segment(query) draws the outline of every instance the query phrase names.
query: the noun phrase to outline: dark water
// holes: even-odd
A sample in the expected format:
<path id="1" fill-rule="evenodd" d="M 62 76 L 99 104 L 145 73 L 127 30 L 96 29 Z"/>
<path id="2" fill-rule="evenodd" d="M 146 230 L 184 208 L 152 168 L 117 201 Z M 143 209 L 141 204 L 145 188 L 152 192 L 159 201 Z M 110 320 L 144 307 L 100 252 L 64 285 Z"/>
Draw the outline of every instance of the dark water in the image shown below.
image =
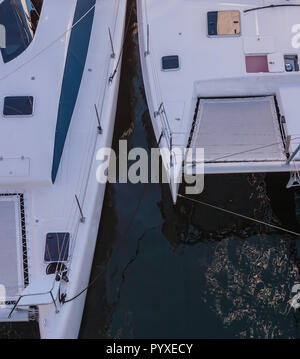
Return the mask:
<path id="1" fill-rule="evenodd" d="M 88 294 L 80 338 L 295 338 L 300 335 L 298 314 L 290 309 L 291 288 L 299 279 L 300 258 L 295 237 L 227 215 L 181 199 L 173 206 L 168 185 L 118 184 L 108 185 L 102 217 L 98 244 L 94 261 L 93 274 L 102 273 L 101 278 Z M 206 176 L 205 181 L 205 191 L 197 198 L 243 214 L 299 231 L 293 191 L 284 190 L 288 177 L 284 175 L 257 175 Z M 133 18 L 130 38 L 125 52 L 114 141 L 114 148 L 118 148 L 118 139 L 127 139 L 130 147 L 142 147 L 148 150 L 156 145 L 146 104 L 138 55 L 137 26 Z"/>
<path id="2" fill-rule="evenodd" d="M 92 278 L 101 273 L 100 278 L 88 293 L 80 336 L 82 338 L 300 338 L 299 314 L 290 309 L 291 287 L 300 280 L 300 246 L 295 237 L 181 199 L 173 206 L 168 185 L 144 184 L 117 184 L 107 186 L 92 274 Z M 289 177 L 280 174 L 272 175 L 257 174 L 253 175 L 239 175 L 205 176 L 205 191 L 197 198 L 255 218 L 276 224 L 300 232 L 294 191 L 284 189 Z M 118 139 L 127 139 L 130 147 L 142 147 L 148 150 L 156 145 L 146 104 L 138 55 L 138 44 L 136 19 L 134 14 L 124 54 L 123 69 L 114 138 L 114 148 L 118 148 Z"/>

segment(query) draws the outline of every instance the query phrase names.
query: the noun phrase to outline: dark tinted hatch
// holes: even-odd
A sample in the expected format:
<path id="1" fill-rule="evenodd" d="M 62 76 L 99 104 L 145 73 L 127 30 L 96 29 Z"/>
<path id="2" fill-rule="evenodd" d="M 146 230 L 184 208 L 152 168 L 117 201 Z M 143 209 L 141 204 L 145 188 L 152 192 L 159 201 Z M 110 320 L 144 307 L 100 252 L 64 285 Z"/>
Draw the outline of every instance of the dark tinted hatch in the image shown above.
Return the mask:
<path id="1" fill-rule="evenodd" d="M 31 96 L 13 96 L 9 97 L 5 97 L 4 102 L 3 115 L 6 116 L 18 116 L 31 115 L 33 112 L 33 97 Z"/>

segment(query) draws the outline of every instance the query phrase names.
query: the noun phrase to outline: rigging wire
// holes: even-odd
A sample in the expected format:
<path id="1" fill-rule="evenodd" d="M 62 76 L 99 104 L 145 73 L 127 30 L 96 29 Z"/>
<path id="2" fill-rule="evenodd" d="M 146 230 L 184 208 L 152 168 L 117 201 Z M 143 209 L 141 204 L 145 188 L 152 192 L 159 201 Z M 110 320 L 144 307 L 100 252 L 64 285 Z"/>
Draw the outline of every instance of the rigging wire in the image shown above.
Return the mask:
<path id="1" fill-rule="evenodd" d="M 300 5 L 300 4 L 280 4 L 276 5 L 272 4 L 270 5 L 259 7 L 252 8 L 250 9 L 244 10 L 244 13 L 248 13 L 254 11 L 266 9 L 270 8 L 283 7 L 299 7 Z"/>
<path id="2" fill-rule="evenodd" d="M 32 57 L 27 61 L 23 63 L 12 71 L 0 78 L 0 82 L 1 81 L 6 79 L 20 70 L 25 66 L 30 63 L 41 55 L 51 47 L 57 42 L 61 40 L 67 33 L 71 31 L 96 7 L 96 3 L 90 7 L 75 23 L 60 35 Z M 60 253 L 59 258 L 56 265 L 55 272 L 56 274 L 60 274 L 61 270 L 59 270 L 60 266 L 60 257 L 66 253 Z M 63 252 L 65 252 L 67 249 L 65 245 L 65 237 L 62 244 L 63 246 Z"/>
<path id="3" fill-rule="evenodd" d="M 184 199 L 192 201 L 192 202 L 200 204 L 225 213 L 240 217 L 241 218 L 266 226 L 282 231 L 286 233 L 291 234 L 296 236 L 300 236 L 300 233 L 295 232 L 282 227 L 271 224 L 245 215 L 232 211 L 226 209 L 209 203 L 194 199 L 191 198 L 180 194 L 178 194 L 178 197 L 180 197 Z"/>
<path id="4" fill-rule="evenodd" d="M 61 303 L 63 304 L 68 303 L 78 298 L 79 297 L 95 284 L 102 274 L 102 272 L 99 272 L 94 278 L 86 287 L 73 297 L 67 300 L 66 299 L 66 294 L 62 294 L 61 297 Z M 126 232 L 128 237 L 128 234 L 140 207 L 142 203 L 142 199 L 143 199 L 147 191 L 148 187 L 145 183 L 144 188 L 138 201 L 137 205 L 125 231 L 125 234 Z"/>
<path id="5" fill-rule="evenodd" d="M 120 52 L 116 66 L 112 74 L 109 79 L 110 84 L 113 80 L 118 70 L 119 66 L 120 65 L 126 42 L 125 41 L 127 37 L 129 31 L 131 20 L 133 10 L 133 6 L 132 4 L 130 11 L 129 17 L 128 19 L 128 23 L 127 23 L 125 32 L 123 44 Z"/>
<path id="6" fill-rule="evenodd" d="M 96 7 L 96 3 L 88 9 L 74 24 L 49 44 L 35 55 L 27 61 L 23 63 L 12 71 L 0 78 L 0 82 L 1 81 L 6 79 L 17 72 L 25 66 L 30 63 L 37 58 L 62 38 L 76 26 Z M 124 49 L 125 41 L 129 31 L 130 21 L 132 16 L 133 6 L 131 8 L 129 18 L 124 37 L 124 41 L 118 60 L 116 67 L 113 73 L 110 78 L 110 82 L 112 81 L 119 67 Z M 62 302 L 65 303 L 69 302 L 75 299 L 84 293 L 90 287 L 97 281 L 101 273 L 100 273 L 89 283 L 90 284 L 74 297 L 66 301 L 62 296 Z M 59 265 L 57 262 L 55 273 L 60 274 Z M 64 252 L 66 249 L 64 247 Z M 60 252 L 60 257 L 62 254 Z M 64 239 L 63 244 L 64 246 Z"/>
<path id="7" fill-rule="evenodd" d="M 247 150 L 230 154 L 219 157 L 209 161 L 207 162 L 215 162 L 219 160 L 237 155 L 242 154 L 243 154 L 270 147 L 283 144 L 281 143 L 283 142 L 275 142 L 277 143 L 272 143 Z M 159 89 L 155 92 L 160 92 L 160 96 L 158 97 L 162 97 L 161 92 L 160 83 L 157 77 L 156 69 L 155 65 L 151 60 L 152 68 L 152 72 L 155 85 Z M 255 10 L 264 8 L 280 6 L 281 5 L 274 5 L 270 6 L 266 6 L 264 7 L 245 10 L 244 12 L 249 12 Z M 300 137 L 295 137 L 295 138 L 291 140 L 291 142 L 300 139 Z M 160 143 L 162 138 L 161 134 L 158 142 L 158 146 Z M 291 4 L 287 4 L 284 6 L 294 6 Z M 296 164 L 294 160 L 294 165 L 296 169 Z M 145 4 L 146 6 L 146 11 L 147 9 L 147 4 Z M 294 5 L 296 6 L 300 6 L 300 5 Z"/>
<path id="8" fill-rule="evenodd" d="M 6 79 L 40 56 L 62 38 L 82 21 L 96 6 L 95 3 L 91 8 L 84 13 L 74 24 L 44 48 L 31 58 L 27 61 L 23 63 L 12 71 L 0 78 L 0 82 L 1 81 Z M 189 200 L 196 203 L 201 204 L 220 211 L 233 215 L 276 229 L 280 230 L 293 235 L 300 236 L 300 234 L 296 232 L 288 230 L 284 228 L 249 217 L 226 209 L 201 201 L 200 201 L 178 194 L 179 197 Z M 86 288 L 85 288 L 75 296 L 67 300 L 63 299 L 62 303 L 67 303 L 73 301 L 81 295 L 91 287 L 100 277 L 101 273 L 98 273 L 94 279 L 90 282 Z M 300 6 L 296 4 L 287 4 L 283 5 L 273 5 L 245 10 L 245 13 L 252 11 L 257 10 L 268 8 L 290 6 Z M 112 74 L 109 81 L 112 81 L 118 69 L 122 56 L 124 50 L 125 40 L 123 46 L 119 56 L 117 64 L 113 74 Z M 254 151 L 254 150 L 269 147 L 279 143 L 275 143 L 273 144 L 267 145 L 239 153 L 235 153 L 238 154 Z M 130 12 L 129 20 L 127 26 L 125 34 L 125 39 L 127 35 L 129 30 L 130 21 L 132 14 L 133 7 L 132 5 Z M 236 154 L 226 155 L 222 158 L 232 156 Z M 298 139 L 299 137 L 292 139 L 294 140 Z M 138 206 L 139 209 L 140 202 Z M 220 159 L 219 157 L 216 160 Z"/>
<path id="9" fill-rule="evenodd" d="M 221 159 L 234 156 L 236 155 L 243 154 L 265 148 L 271 147 L 273 146 L 282 144 L 282 142 L 277 142 L 269 144 L 262 146 L 261 146 L 251 149 L 243 151 L 230 154 L 219 157 L 209 161 L 207 162 L 215 162 Z M 296 138 L 291 139 L 291 142 L 296 140 L 299 139 L 300 139 L 300 135 L 299 137 L 294 137 Z"/>
<path id="10" fill-rule="evenodd" d="M 124 35 L 124 39 L 122 47 L 114 73 L 110 76 L 109 80 L 111 83 L 114 77 L 117 72 L 122 56 L 125 46 L 125 41 L 128 35 L 132 14 L 133 8 L 133 4 L 131 7 L 127 25 L 126 26 L 126 30 Z M 66 303 L 76 299 L 86 291 L 96 282 L 99 277 L 100 273 L 88 284 L 89 285 L 85 288 L 74 297 L 68 300 L 65 300 L 65 296 L 63 294 L 62 297 L 62 303 Z M 57 263 L 56 272 L 58 275 L 62 271 L 58 270 L 59 268 L 59 263 Z M 87 14 L 96 4 L 89 9 L 87 13 L 82 16 L 84 16 L 88 15 Z M 96 110 L 97 112 L 97 107 Z"/>
<path id="11" fill-rule="evenodd" d="M 70 299 L 66 299 L 66 294 L 61 295 L 61 300 L 62 304 L 68 303 L 75 300 L 83 294 L 91 287 L 95 284 L 102 274 L 100 271 L 94 278 L 86 287 L 77 294 L 71 298 Z M 124 41 L 121 52 L 120 53 L 116 67 L 116 68 L 113 74 L 110 78 L 110 82 L 112 81 L 118 69 L 125 47 L 125 41 L 128 35 L 130 26 L 133 9 L 133 4 L 131 7 L 127 25 L 126 28 L 124 37 Z M 145 196 L 148 187 L 145 185 L 132 217 L 131 218 L 128 225 L 126 230 L 125 233 L 129 233 L 129 231 L 141 205 L 143 197 Z"/>
<path id="12" fill-rule="evenodd" d="M 12 71 L 0 78 L 0 82 L 1 81 L 6 79 L 17 72 L 25 66 L 30 63 L 41 55 L 51 47 L 73 29 L 96 7 L 96 3 L 88 9 L 74 24 L 60 35 L 32 57 L 27 61 L 23 63 Z M 128 34 L 129 30 L 130 22 L 132 16 L 133 8 L 132 4 L 128 21 L 125 32 L 123 45 L 118 59 L 116 67 L 114 71 L 109 80 L 111 83 L 118 70 L 124 50 L 125 44 L 125 40 Z M 91 287 L 100 277 L 101 273 L 98 273 L 94 279 L 88 284 L 89 285 L 71 299 L 65 300 L 62 295 L 62 303 L 67 303 L 73 301 L 81 295 Z M 59 260 L 56 265 L 55 271 L 56 275 L 60 273 L 59 266 Z M 141 200 L 145 193 L 144 190 L 133 218 L 135 217 L 137 210 L 140 206 Z M 63 247 L 65 242 L 65 237 L 63 241 Z M 60 253 L 59 258 L 62 254 L 64 253 Z M 129 226 L 131 226 L 132 220 Z M 64 252 L 67 250 L 64 248 Z"/>
<path id="13" fill-rule="evenodd" d="M 191 201 L 223 212 L 246 219 L 253 222 L 279 230 L 286 233 L 300 237 L 300 233 L 295 232 L 282 227 L 278 226 L 262 221 L 256 219 L 248 216 L 219 207 L 215 205 L 209 204 L 209 203 L 197 200 L 179 194 L 177 196 Z M 95 284 L 102 274 L 103 273 L 98 273 L 92 281 L 88 285 L 88 286 L 81 291 L 76 295 L 70 299 L 66 300 L 66 294 L 61 296 L 61 302 L 64 304 L 73 301 L 79 297 L 91 287 Z M 139 200 L 134 214 L 130 222 L 128 227 L 127 232 L 128 233 L 131 226 L 141 204 L 144 196 L 146 192 L 147 186 L 145 188 Z"/>
<path id="14" fill-rule="evenodd" d="M 30 63 L 41 55 L 56 43 L 59 41 L 69 32 L 81 22 L 96 6 L 96 2 L 94 5 L 90 7 L 90 9 L 85 12 L 74 24 L 66 30 L 60 35 L 41 50 L 39 51 L 32 57 L 17 67 L 12 71 L 7 73 L 7 74 L 0 78 L 0 82 L 6 79 L 17 72 L 25 66 Z"/>

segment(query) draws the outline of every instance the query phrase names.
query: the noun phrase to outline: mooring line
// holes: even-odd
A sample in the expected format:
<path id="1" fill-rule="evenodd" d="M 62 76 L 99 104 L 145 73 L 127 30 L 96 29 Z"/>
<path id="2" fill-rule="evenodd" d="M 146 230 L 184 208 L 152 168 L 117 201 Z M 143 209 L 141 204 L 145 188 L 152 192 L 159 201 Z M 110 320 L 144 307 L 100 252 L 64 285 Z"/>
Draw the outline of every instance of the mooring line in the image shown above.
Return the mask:
<path id="1" fill-rule="evenodd" d="M 295 232 L 282 227 L 277 226 L 263 221 L 258 220 L 254 218 L 235 212 L 210 204 L 209 203 L 193 199 L 180 194 L 177 196 L 205 206 L 224 212 L 228 214 L 229 214 L 240 217 L 247 220 L 251 221 L 282 231 L 296 236 L 300 236 L 300 233 Z"/>

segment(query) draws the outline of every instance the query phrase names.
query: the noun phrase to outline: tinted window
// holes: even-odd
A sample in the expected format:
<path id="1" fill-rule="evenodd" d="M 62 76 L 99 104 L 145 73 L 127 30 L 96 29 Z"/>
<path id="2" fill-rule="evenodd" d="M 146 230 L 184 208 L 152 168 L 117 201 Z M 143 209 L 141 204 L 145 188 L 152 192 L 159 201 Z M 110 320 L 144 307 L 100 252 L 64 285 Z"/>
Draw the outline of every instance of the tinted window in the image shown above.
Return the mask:
<path id="1" fill-rule="evenodd" d="M 69 251 L 70 234 L 66 232 L 67 233 L 48 233 L 46 239 L 46 243 L 44 259 L 47 262 L 68 261 Z"/>
<path id="2" fill-rule="evenodd" d="M 5 0 L 0 3 L 0 24 L 5 27 L 6 37 L 6 47 L 1 49 L 3 60 L 4 62 L 8 62 L 12 60 L 22 53 L 29 45 L 33 38 L 38 22 L 42 6 L 42 0 Z"/>
<path id="3" fill-rule="evenodd" d="M 208 34 L 209 36 L 213 36 L 217 35 L 217 31 L 218 17 L 218 12 L 214 11 L 210 12 L 209 11 L 207 15 L 208 21 Z"/>
<path id="4" fill-rule="evenodd" d="M 178 69 L 179 67 L 179 57 L 175 55 L 173 56 L 166 56 L 162 58 L 162 66 L 163 70 L 167 70 Z"/>
<path id="5" fill-rule="evenodd" d="M 3 116 L 14 116 L 27 115 L 31 115 L 33 112 L 33 97 L 31 96 L 17 96 L 13 97 L 5 97 L 4 102 Z"/>

